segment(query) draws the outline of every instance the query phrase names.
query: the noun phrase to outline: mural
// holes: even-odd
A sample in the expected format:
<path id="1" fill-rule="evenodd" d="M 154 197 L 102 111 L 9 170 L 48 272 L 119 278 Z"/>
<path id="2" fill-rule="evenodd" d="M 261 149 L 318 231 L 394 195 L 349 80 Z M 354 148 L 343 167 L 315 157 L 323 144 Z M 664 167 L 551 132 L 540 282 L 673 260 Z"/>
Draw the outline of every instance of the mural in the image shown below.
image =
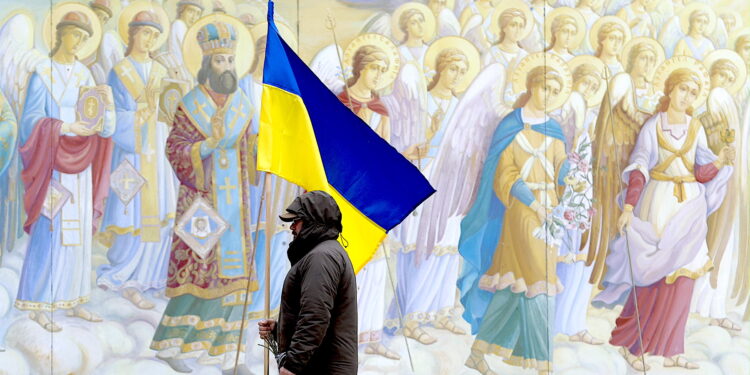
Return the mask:
<path id="1" fill-rule="evenodd" d="M 750 374 L 750 205 L 750 79 L 750 4 L 736 0 L 657 1 L 651 0 L 436 0 L 409 2 L 400 0 L 279 0 L 276 15 L 281 35 L 338 98 L 427 177 L 437 191 L 390 234 L 372 260 L 357 274 L 361 374 L 677 374 Z M 275 177 L 268 180 L 255 169 L 255 145 L 259 126 L 266 29 L 265 0 L 130 0 L 52 1 L 5 1 L 0 20 L 0 374 L 231 374 L 236 360 L 239 374 L 263 373 L 263 352 L 255 324 L 267 310 L 277 316 L 291 233 L 275 217 L 299 192 L 299 188 Z"/>

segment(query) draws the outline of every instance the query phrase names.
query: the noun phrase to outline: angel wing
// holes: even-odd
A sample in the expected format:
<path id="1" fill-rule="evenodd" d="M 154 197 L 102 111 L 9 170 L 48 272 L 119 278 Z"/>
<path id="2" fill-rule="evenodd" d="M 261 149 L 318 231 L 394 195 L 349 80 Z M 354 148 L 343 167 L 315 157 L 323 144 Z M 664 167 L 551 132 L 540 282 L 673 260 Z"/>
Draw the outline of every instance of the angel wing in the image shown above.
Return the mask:
<path id="1" fill-rule="evenodd" d="M 740 207 L 738 261 L 737 265 L 746 265 L 750 259 L 750 156 L 747 151 L 738 153 L 740 160 L 740 166 L 739 171 L 735 171 L 736 174 L 740 174 Z M 738 304 L 745 302 L 750 294 L 750 276 L 746 267 L 738 266 L 732 293 L 732 297 L 738 299 Z M 750 150 L 750 111 L 746 111 L 743 119 L 741 128 L 744 133 L 742 136 L 742 150 Z M 744 320 L 750 320 L 750 303 L 747 308 Z M 746 102 L 745 105 L 750 104 Z"/>
<path id="2" fill-rule="evenodd" d="M 380 98 L 388 110 L 391 126 L 391 144 L 398 150 L 402 152 L 410 146 L 424 141 L 420 135 L 424 133 L 428 118 L 427 109 L 427 90 L 425 80 L 421 70 L 415 64 L 407 63 L 401 69 L 394 83 L 392 94 Z"/>
<path id="3" fill-rule="evenodd" d="M 570 150 L 575 149 L 578 137 L 584 130 L 584 125 L 586 113 L 586 102 L 584 98 L 580 93 L 573 91 L 570 95 L 568 99 L 561 108 L 550 113 L 550 117 L 556 120 L 560 125 L 565 136 L 566 151 L 570 153 Z"/>
<path id="4" fill-rule="evenodd" d="M 727 48 L 729 36 L 724 22 L 721 18 L 717 17 L 717 21 L 716 26 L 713 32 L 708 36 L 711 40 L 717 49 L 722 48 Z"/>
<path id="5" fill-rule="evenodd" d="M 731 232 L 734 228 L 734 223 L 737 206 L 739 199 L 740 174 L 737 170 L 730 180 L 724 200 L 718 210 L 710 215 L 708 222 L 707 242 L 709 253 L 713 260 L 715 266 L 711 273 L 711 284 L 715 287 L 719 272 L 728 270 L 719 269 L 726 248 L 729 242 Z M 723 88 L 713 88 L 710 93 L 706 103 L 706 111 L 698 117 L 706 130 L 709 146 L 714 152 L 718 152 L 725 144 L 722 135 L 723 130 L 728 128 L 734 130 L 735 134 L 739 134 L 739 114 L 732 95 Z M 743 155 L 742 149 L 737 149 L 738 155 Z M 745 272 L 738 269 L 738 275 Z"/>
<path id="6" fill-rule="evenodd" d="M 673 2 L 669 1 L 659 1 L 654 5 L 654 9 L 650 13 L 653 23 L 657 31 L 661 30 L 666 22 L 672 18 L 675 14 Z"/>
<path id="7" fill-rule="evenodd" d="M 440 12 L 438 16 L 437 23 L 438 24 L 437 37 L 454 36 L 460 35 L 461 31 L 461 27 L 459 21 L 453 12 L 446 8 L 443 8 Z"/>
<path id="8" fill-rule="evenodd" d="M 95 81 L 98 84 L 107 84 L 107 77 L 113 66 L 124 58 L 124 52 L 122 44 L 112 31 L 105 33 L 97 53 L 96 60 L 91 66 L 91 71 Z"/>
<path id="9" fill-rule="evenodd" d="M 651 114 L 639 110 L 636 104 L 634 86 L 631 77 L 626 73 L 620 73 L 613 78 L 603 99 L 595 127 L 593 143 L 593 166 L 594 208 L 597 213 L 592 219 L 592 225 L 589 233 L 590 245 L 587 260 L 587 265 L 595 264 L 590 279 L 591 284 L 599 284 L 605 272 L 605 263 L 609 243 L 617 234 L 617 221 L 621 213 L 620 207 L 616 205 L 616 197 L 624 187 L 621 183 L 621 174 L 627 163 L 641 127 Z M 581 243 L 587 243 L 585 237 Z"/>
<path id="10" fill-rule="evenodd" d="M 674 16 L 667 20 L 659 33 L 658 42 L 664 47 L 666 56 L 667 58 L 671 58 L 678 43 L 685 35 L 681 29 L 679 18 L 678 16 Z"/>
<path id="11" fill-rule="evenodd" d="M 436 174 L 433 184 L 437 191 L 435 195 L 424 203 L 422 215 L 423 219 L 429 221 L 418 234 L 417 243 L 417 251 L 423 254 L 429 253 L 445 231 L 448 218 L 457 215 L 465 215 L 474 200 L 479 183 L 481 172 L 492 135 L 500 120 L 511 111 L 511 107 L 502 101 L 506 78 L 506 70 L 502 64 L 496 63 L 488 66 L 477 76 L 458 104 L 454 113 L 447 122 L 444 138 L 434 162 L 436 170 L 451 172 Z"/>
<path id="12" fill-rule="evenodd" d="M 46 57 L 33 47 L 34 37 L 34 23 L 31 17 L 24 13 L 19 13 L 7 20 L 5 24 L 0 27 L 0 88 L 8 101 L 17 118 L 21 116 L 23 103 L 25 99 L 28 80 L 36 68 Z"/>
<path id="13" fill-rule="evenodd" d="M 344 75 L 340 63 L 339 56 L 343 55 L 342 49 L 332 43 L 320 50 L 315 56 L 310 64 L 310 68 L 316 75 L 333 93 L 337 95 L 343 92 L 345 86 Z"/>
<path id="14" fill-rule="evenodd" d="M 376 13 L 367 20 L 364 25 L 360 31 L 360 34 L 373 33 L 383 35 L 387 37 L 392 40 L 393 38 L 391 32 L 391 15 L 387 12 L 381 11 Z"/>
<path id="15" fill-rule="evenodd" d="M 609 15 L 613 16 L 617 14 L 620 10 L 632 2 L 629 0 L 610 0 L 606 2 L 603 8 L 604 12 L 604 17 Z"/>

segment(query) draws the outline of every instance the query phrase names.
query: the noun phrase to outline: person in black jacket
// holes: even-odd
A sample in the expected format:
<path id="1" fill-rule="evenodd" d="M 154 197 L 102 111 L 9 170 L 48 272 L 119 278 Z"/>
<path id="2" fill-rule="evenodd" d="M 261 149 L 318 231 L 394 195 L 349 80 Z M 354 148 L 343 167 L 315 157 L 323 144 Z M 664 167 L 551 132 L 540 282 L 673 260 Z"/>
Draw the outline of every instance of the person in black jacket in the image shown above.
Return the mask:
<path id="1" fill-rule="evenodd" d="M 259 322 L 259 330 L 262 338 L 272 338 L 277 340 L 280 375 L 348 375 L 357 373 L 357 294 L 355 274 L 349 257 L 337 240 L 342 230 L 342 216 L 337 204 L 328 193 L 321 191 L 311 191 L 297 197 L 279 218 L 290 223 L 294 237 L 287 252 L 291 266 L 284 282 L 278 323 L 272 319 Z"/>

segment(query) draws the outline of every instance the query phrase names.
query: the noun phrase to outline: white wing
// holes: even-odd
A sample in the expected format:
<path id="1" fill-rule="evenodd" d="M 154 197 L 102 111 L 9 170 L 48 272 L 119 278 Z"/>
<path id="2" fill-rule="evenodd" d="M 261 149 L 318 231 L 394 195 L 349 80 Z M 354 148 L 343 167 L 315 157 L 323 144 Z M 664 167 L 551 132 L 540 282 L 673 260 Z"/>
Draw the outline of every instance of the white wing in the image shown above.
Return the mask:
<path id="1" fill-rule="evenodd" d="M 604 6 L 604 16 L 610 15 L 614 16 L 620 10 L 632 2 L 629 0 L 608 0 Z"/>
<path id="2" fill-rule="evenodd" d="M 673 55 L 678 42 L 685 36 L 681 30 L 679 18 L 678 16 L 675 16 L 670 19 L 667 22 L 662 28 L 658 40 L 665 50 L 666 56 L 667 58 L 671 58 Z"/>
<path id="3" fill-rule="evenodd" d="M 46 58 L 42 53 L 33 47 L 34 33 L 34 22 L 28 15 L 22 13 L 13 16 L 0 27 L 0 88 L 14 111 L 17 119 L 20 117 L 29 77 L 36 68 L 38 64 Z"/>
<path id="4" fill-rule="evenodd" d="M 468 20 L 461 30 L 461 35 L 468 40 L 477 47 L 480 51 L 480 53 L 484 53 L 490 47 L 486 38 L 483 26 L 482 27 L 483 20 L 480 14 L 473 14 Z"/>
<path id="5" fill-rule="evenodd" d="M 709 36 L 714 45 L 717 49 L 722 48 L 727 48 L 729 36 L 725 24 L 721 18 L 717 17 L 717 21 L 715 29 Z"/>
<path id="6" fill-rule="evenodd" d="M 389 39 L 393 39 L 391 32 L 391 16 L 388 12 L 380 11 L 369 18 L 361 30 L 359 34 L 372 33 L 383 35 L 389 38 Z"/>
<path id="7" fill-rule="evenodd" d="M 566 149 L 569 150 L 575 148 L 575 144 L 579 134 L 583 133 L 586 113 L 586 103 L 584 97 L 579 93 L 573 90 L 568 99 L 561 108 L 550 113 L 550 117 L 556 120 L 560 125 L 566 139 Z"/>
<path id="8" fill-rule="evenodd" d="M 106 32 L 104 35 L 98 51 L 96 61 L 91 67 L 92 74 L 96 83 L 99 84 L 106 84 L 109 73 L 116 63 L 123 59 L 124 55 L 124 51 L 123 46 L 118 37 L 112 32 Z"/>
<path id="9" fill-rule="evenodd" d="M 424 203 L 422 217 L 430 222 L 423 226 L 424 230 L 418 234 L 417 246 L 426 246 L 420 251 L 430 251 L 445 231 L 447 221 L 451 216 L 465 214 L 473 203 L 481 173 L 491 139 L 495 130 L 501 119 L 511 111 L 511 107 L 502 101 L 506 78 L 506 72 L 503 65 L 496 63 L 486 67 L 475 79 L 458 104 L 451 118 L 447 120 L 444 138 L 434 162 L 436 170 L 443 172 L 435 174 L 433 185 L 436 189 L 435 195 Z"/>
<path id="10" fill-rule="evenodd" d="M 445 7 L 440 13 L 437 20 L 438 26 L 437 37 L 454 36 L 460 35 L 461 29 L 460 24 L 455 14 Z"/>
<path id="11" fill-rule="evenodd" d="M 398 76 L 394 82 L 393 91 L 388 95 L 381 98 L 388 110 L 391 127 L 391 143 L 398 151 L 404 152 L 409 146 L 425 141 L 420 136 L 427 125 L 427 90 L 424 76 L 419 68 L 412 63 L 407 63 L 401 69 Z"/>
<path id="12" fill-rule="evenodd" d="M 341 68 L 339 57 L 343 52 L 341 48 L 331 44 L 319 51 L 315 56 L 310 64 L 310 68 L 323 83 L 336 95 L 340 94 L 344 89 L 345 84 L 344 79 L 344 75 Z"/>
<path id="13" fill-rule="evenodd" d="M 673 2 L 669 1 L 660 1 L 656 3 L 654 9 L 650 13 L 653 23 L 657 31 L 660 31 L 666 22 L 674 16 L 675 14 Z"/>

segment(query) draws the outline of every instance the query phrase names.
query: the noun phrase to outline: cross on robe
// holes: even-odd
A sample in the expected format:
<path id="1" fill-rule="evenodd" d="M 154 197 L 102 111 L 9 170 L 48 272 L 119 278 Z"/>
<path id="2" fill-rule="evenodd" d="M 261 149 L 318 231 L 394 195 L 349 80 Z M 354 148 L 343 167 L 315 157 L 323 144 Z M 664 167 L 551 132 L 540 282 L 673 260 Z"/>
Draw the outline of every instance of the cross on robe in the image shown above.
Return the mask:
<path id="1" fill-rule="evenodd" d="M 125 190 L 130 190 L 130 184 L 136 181 L 135 180 L 135 179 L 126 176 L 120 179 L 120 180 L 123 185 Z"/>
<path id="2" fill-rule="evenodd" d="M 121 71 L 122 73 L 129 81 L 134 82 L 135 80 L 132 75 L 133 71 L 128 65 L 123 65 Z"/>
<path id="3" fill-rule="evenodd" d="M 206 103 L 199 103 L 198 100 L 194 100 L 194 105 L 195 103 L 196 109 L 191 112 L 195 115 L 201 114 L 204 118 L 204 119 L 209 120 L 210 118 L 207 114 L 204 109 L 206 107 Z"/>
<path id="4" fill-rule="evenodd" d="M 225 177 L 224 184 L 219 187 L 219 189 L 225 192 L 226 196 L 226 203 L 229 205 L 233 204 L 232 203 L 231 195 L 231 191 L 237 188 L 237 186 L 235 185 L 231 185 L 229 179 L 229 177 Z"/>

